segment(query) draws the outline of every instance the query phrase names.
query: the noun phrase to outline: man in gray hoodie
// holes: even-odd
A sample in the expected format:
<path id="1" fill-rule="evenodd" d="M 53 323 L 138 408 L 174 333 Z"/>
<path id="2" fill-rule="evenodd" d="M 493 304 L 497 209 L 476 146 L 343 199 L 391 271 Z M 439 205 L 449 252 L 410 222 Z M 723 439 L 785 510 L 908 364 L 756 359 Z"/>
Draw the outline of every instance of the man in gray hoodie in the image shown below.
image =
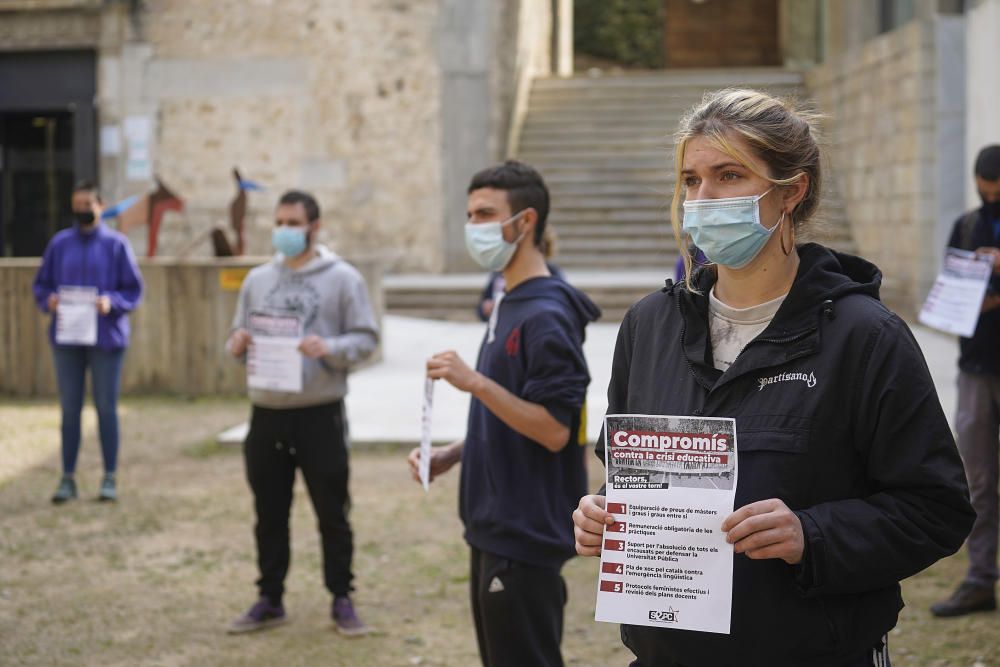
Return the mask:
<path id="1" fill-rule="evenodd" d="M 290 557 L 289 518 L 296 468 L 300 468 L 317 516 L 322 540 L 325 585 L 334 597 L 332 616 L 338 630 L 347 635 L 365 634 L 367 628 L 354 611 L 349 595 L 351 591 L 352 531 L 346 515 L 349 506 L 348 483 L 347 424 L 343 402 L 347 389 L 347 373 L 352 366 L 368 357 L 377 346 L 378 330 L 362 275 L 352 266 L 316 241 L 320 220 L 319 205 L 310 194 L 294 190 L 285 193 L 278 202 L 272 240 L 277 253 L 269 263 L 252 269 L 243 283 L 226 350 L 245 362 L 248 351 L 254 356 L 254 337 L 267 335 L 267 331 L 255 329 L 254 323 L 278 322 L 301 338 L 296 348 L 301 357 L 301 377 L 283 391 L 250 387 L 252 409 L 250 427 L 244 446 L 247 479 L 254 496 L 257 521 L 255 529 L 259 571 L 257 602 L 230 626 L 230 633 L 248 632 L 280 624 L 286 620 L 282 599 Z"/>

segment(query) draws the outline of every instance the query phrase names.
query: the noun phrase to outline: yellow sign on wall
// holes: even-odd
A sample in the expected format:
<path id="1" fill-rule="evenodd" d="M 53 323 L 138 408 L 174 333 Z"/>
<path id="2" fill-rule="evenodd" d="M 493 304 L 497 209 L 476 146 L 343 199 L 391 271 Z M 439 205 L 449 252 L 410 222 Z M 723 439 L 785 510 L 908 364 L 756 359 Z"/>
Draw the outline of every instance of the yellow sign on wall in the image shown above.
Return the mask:
<path id="1" fill-rule="evenodd" d="M 219 271 L 219 282 L 221 289 L 228 291 L 238 291 L 250 269 L 248 268 L 226 268 Z"/>

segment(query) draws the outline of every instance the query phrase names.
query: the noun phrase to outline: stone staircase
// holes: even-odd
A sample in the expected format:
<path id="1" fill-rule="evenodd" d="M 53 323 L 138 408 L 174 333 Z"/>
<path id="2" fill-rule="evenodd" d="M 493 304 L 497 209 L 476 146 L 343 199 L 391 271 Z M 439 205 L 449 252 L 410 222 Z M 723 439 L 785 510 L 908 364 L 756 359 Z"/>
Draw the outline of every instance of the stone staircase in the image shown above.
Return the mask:
<path id="1" fill-rule="evenodd" d="M 476 319 L 476 306 L 487 277 L 485 273 L 478 274 L 447 274 L 443 275 L 399 274 L 386 276 L 383 281 L 388 311 L 393 314 L 415 317 L 461 321 L 472 321 Z M 665 278 L 672 275 L 672 267 L 669 274 L 661 270 L 631 271 L 591 271 L 567 270 L 566 277 L 569 282 L 586 293 L 602 310 L 601 322 L 619 322 L 632 304 L 656 289 L 663 287 Z"/>
<path id="2" fill-rule="evenodd" d="M 551 222 L 558 237 L 558 265 L 589 270 L 671 267 L 678 254 L 670 226 L 670 205 L 674 189 L 673 134 L 683 113 L 699 102 L 706 91 L 733 86 L 756 87 L 784 96 L 803 94 L 801 75 L 778 68 L 745 70 L 662 72 L 597 77 L 581 76 L 568 79 L 539 79 L 534 83 L 516 157 L 539 168 L 552 192 Z M 835 232 L 835 245 L 850 242 L 840 219 L 832 219 L 829 228 Z M 831 211 L 841 208 L 831 201 Z"/>
<path id="3" fill-rule="evenodd" d="M 781 69 L 758 68 L 745 70 L 689 70 L 541 79 L 534 82 L 516 156 L 539 169 L 551 190 L 552 204 L 549 221 L 557 237 L 555 263 L 568 272 L 569 279 L 590 294 L 605 311 L 604 322 L 620 318 L 629 305 L 643 295 L 661 286 L 665 277 L 672 276 L 678 253 L 670 225 L 670 205 L 674 190 L 673 134 L 683 113 L 699 102 L 706 91 L 737 86 L 760 88 L 783 96 L 804 94 L 801 74 Z M 420 316 L 471 319 L 485 275 L 386 277 L 387 301 L 390 312 Z M 823 226 L 812 235 L 814 239 L 851 252 L 853 245 L 833 179 L 827 176 Z"/>

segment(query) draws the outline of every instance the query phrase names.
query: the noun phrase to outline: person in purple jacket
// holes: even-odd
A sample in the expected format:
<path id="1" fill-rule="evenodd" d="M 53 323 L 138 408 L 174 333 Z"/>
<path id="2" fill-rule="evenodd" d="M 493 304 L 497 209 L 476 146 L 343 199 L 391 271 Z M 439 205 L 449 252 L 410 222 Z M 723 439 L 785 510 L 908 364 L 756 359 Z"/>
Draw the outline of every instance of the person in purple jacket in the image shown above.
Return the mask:
<path id="1" fill-rule="evenodd" d="M 96 186 L 88 181 L 80 181 L 72 192 L 73 227 L 58 232 L 47 245 L 33 288 L 37 305 L 43 312 L 52 314 L 49 332 L 62 412 L 61 434 L 63 476 L 51 502 L 59 504 L 78 497 L 74 475 L 81 438 L 81 414 L 84 397 L 86 369 L 90 367 L 105 473 L 98 495 L 101 501 L 115 501 L 117 497 L 115 478 L 119 440 L 117 405 L 123 356 L 129 340 L 129 313 L 139 304 L 143 289 L 142 279 L 128 240 L 121 234 L 101 224 L 102 202 Z M 96 313 L 96 336 L 92 336 L 93 328 L 75 326 L 76 332 L 68 333 L 69 326 L 59 326 L 59 318 L 87 319 L 87 295 L 91 295 Z M 69 294 L 75 296 L 72 313 L 68 307 Z M 59 305 L 61 296 L 67 301 L 60 313 Z"/>

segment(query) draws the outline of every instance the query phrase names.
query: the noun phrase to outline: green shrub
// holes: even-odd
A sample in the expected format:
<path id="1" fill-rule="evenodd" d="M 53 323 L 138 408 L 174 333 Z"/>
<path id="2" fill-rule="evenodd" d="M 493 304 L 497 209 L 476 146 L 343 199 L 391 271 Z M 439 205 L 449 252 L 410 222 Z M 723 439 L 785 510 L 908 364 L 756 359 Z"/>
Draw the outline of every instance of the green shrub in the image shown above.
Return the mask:
<path id="1" fill-rule="evenodd" d="M 664 63 L 663 42 L 664 11 L 663 0 L 576 0 L 574 10 L 574 42 L 577 52 L 614 61 L 625 66 L 656 68 L 662 67 Z"/>

